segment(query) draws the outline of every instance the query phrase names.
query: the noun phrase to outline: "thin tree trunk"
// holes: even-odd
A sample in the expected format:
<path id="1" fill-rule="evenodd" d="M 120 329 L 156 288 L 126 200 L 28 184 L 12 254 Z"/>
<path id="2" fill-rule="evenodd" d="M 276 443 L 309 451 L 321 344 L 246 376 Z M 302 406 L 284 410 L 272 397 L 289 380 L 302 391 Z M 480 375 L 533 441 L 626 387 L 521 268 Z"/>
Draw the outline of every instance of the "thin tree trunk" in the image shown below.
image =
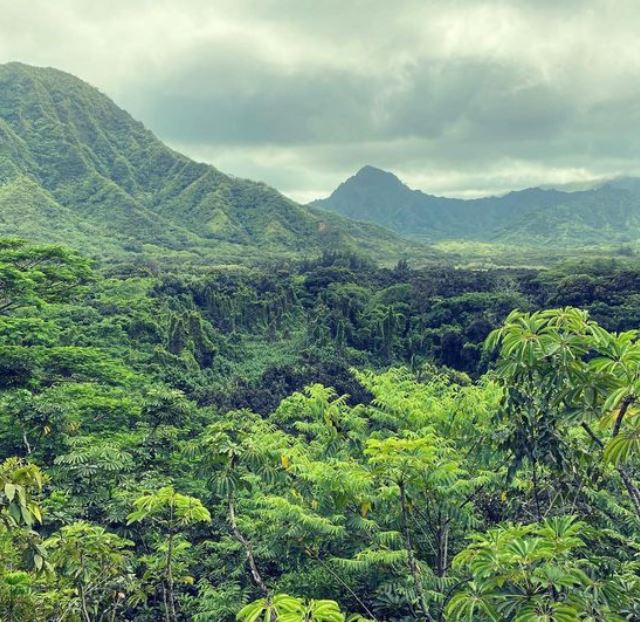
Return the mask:
<path id="1" fill-rule="evenodd" d="M 166 559 L 166 578 L 168 597 L 168 601 L 170 616 L 172 622 L 177 622 L 177 615 L 175 607 L 174 590 L 174 582 L 172 568 L 173 546 L 174 540 L 174 536 L 173 532 L 170 532 Z"/>
<path id="2" fill-rule="evenodd" d="M 82 585 L 79 585 L 79 594 L 80 594 L 82 614 L 85 622 L 91 622 L 87 606 L 86 597 L 84 589 Z"/>
<path id="3" fill-rule="evenodd" d="M 640 518 L 640 491 L 635 484 L 626 469 L 622 466 L 617 466 L 617 470 L 634 505 L 638 518 Z"/>
<path id="4" fill-rule="evenodd" d="M 637 512 L 640 517 L 640 491 L 635 484 L 625 467 L 618 464 L 617 469 L 629 494 L 633 501 Z M 618 415 L 614 424 L 612 435 L 612 437 L 616 437 L 620 433 L 623 420 L 629 407 L 633 404 L 633 397 L 627 396 L 622 402 L 620 406 Z"/>
<path id="5" fill-rule="evenodd" d="M 120 602 L 120 600 L 118 596 L 116 596 L 116 601 L 112 610 L 111 616 L 110 618 L 110 622 L 115 622 L 116 618 L 117 609 L 118 609 Z"/>
<path id="6" fill-rule="evenodd" d="M 413 544 L 409 526 L 405 487 L 403 482 L 399 482 L 400 494 L 400 500 L 402 516 L 402 523 L 405 539 L 405 547 L 407 551 L 408 559 L 408 565 L 413 578 L 414 584 L 418 597 L 421 608 L 425 618 L 428 622 L 434 622 L 434 618 L 430 614 L 428 605 L 420 577 L 420 571 L 414 555 Z"/>
<path id="7" fill-rule="evenodd" d="M 171 622 L 169 604 L 168 606 L 167 589 L 164 581 L 162 584 L 162 591 L 163 601 L 165 612 L 165 621 L 167 622 Z"/>
<path id="8" fill-rule="evenodd" d="M 32 448 L 28 440 L 26 430 L 23 430 L 22 436 L 24 445 L 28 455 L 32 454 Z"/>
<path id="9" fill-rule="evenodd" d="M 439 577 L 443 577 L 446 573 L 448 565 L 448 545 L 449 531 L 448 520 L 445 520 L 438 529 L 438 546 L 437 553 L 438 555 L 436 572 Z"/>
<path id="10" fill-rule="evenodd" d="M 177 622 L 177 615 L 175 607 L 173 571 L 172 565 L 173 559 L 174 537 L 175 537 L 173 519 L 174 521 L 174 509 L 173 502 L 170 506 L 169 525 L 169 536 L 165 561 L 165 572 L 166 594 L 166 602 L 165 602 L 167 617 L 171 622 Z"/>
<path id="11" fill-rule="evenodd" d="M 534 497 L 534 501 L 536 510 L 537 520 L 539 523 L 542 519 L 542 515 L 539 497 L 539 484 L 537 466 L 537 462 L 533 456 L 531 457 L 532 463 L 532 477 Z"/>
<path id="12" fill-rule="evenodd" d="M 316 556 L 312 556 L 312 558 L 319 562 L 341 585 L 351 594 L 364 610 L 373 622 L 378 622 L 376 617 L 369 609 L 366 605 L 361 599 L 353 590 L 336 572 L 317 555 Z"/>
<path id="13" fill-rule="evenodd" d="M 620 431 L 623 420 L 629 407 L 633 402 L 633 398 L 627 396 L 622 402 L 620 406 L 618 415 L 614 424 L 612 435 L 613 437 L 617 436 Z"/>

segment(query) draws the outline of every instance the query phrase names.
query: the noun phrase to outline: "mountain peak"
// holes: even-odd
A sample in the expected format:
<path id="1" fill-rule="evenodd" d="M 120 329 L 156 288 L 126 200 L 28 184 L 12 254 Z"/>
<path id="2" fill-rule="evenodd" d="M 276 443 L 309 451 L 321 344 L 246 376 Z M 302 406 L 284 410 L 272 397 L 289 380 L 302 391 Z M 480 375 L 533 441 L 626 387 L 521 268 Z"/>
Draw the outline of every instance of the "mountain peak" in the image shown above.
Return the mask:
<path id="1" fill-rule="evenodd" d="M 373 166 L 371 165 L 366 165 L 361 168 L 358 171 L 355 175 L 350 178 L 350 180 L 354 180 L 363 181 L 367 183 L 375 182 L 382 183 L 391 183 L 404 185 L 401 181 L 395 174 Z"/>
<path id="2" fill-rule="evenodd" d="M 573 192 L 537 187 L 511 192 L 501 196 L 492 196 L 476 199 L 457 199 L 430 195 L 418 190 L 412 190 L 393 174 L 370 166 L 365 166 L 338 187 L 328 198 L 314 202 L 315 206 L 358 220 L 382 225 L 404 236 L 423 241 L 462 239 L 489 242 L 499 241 L 529 244 L 533 241 L 551 244 L 561 241 L 567 244 L 599 243 L 632 239 L 640 236 L 640 182 L 636 179 L 622 179 L 591 190 Z"/>
<path id="3" fill-rule="evenodd" d="M 392 174 L 387 171 L 374 166 L 373 165 L 365 164 L 357 171 L 356 175 L 373 175 L 380 174 L 385 175 Z"/>

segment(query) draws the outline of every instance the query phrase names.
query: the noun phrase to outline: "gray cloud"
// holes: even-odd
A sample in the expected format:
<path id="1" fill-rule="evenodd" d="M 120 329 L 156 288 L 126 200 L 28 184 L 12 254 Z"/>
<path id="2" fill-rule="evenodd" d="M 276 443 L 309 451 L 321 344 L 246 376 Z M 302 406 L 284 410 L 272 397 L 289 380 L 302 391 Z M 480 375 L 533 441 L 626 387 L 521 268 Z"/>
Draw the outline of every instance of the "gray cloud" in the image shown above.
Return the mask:
<path id="1" fill-rule="evenodd" d="M 411 184 L 433 192 L 456 195 L 489 193 L 540 183 L 562 183 L 640 171 L 640 37 L 640 4 L 635 0 L 415 0 L 324 0 L 113 0 L 106 2 L 27 0 L 0 0 L 0 61 L 17 60 L 67 69 L 101 88 L 174 147 L 236 175 L 261 179 L 303 201 L 326 193 L 365 162 L 393 170 Z"/>

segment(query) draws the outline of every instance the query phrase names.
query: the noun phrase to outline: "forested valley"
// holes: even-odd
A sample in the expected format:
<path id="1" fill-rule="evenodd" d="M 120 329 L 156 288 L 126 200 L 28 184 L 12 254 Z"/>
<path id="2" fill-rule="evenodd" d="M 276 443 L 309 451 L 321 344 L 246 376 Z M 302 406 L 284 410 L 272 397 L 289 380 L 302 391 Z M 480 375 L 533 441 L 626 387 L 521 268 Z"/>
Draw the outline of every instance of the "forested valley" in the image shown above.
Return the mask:
<path id="1" fill-rule="evenodd" d="M 0 244 L 0 614 L 2 621 L 266 622 L 555 621 L 640 620 L 640 496 L 638 465 L 640 454 L 640 342 L 640 277 L 634 259 L 567 262 L 550 269 L 466 270 L 434 266 L 415 268 L 401 260 L 394 268 L 380 267 L 354 253 L 328 252 L 314 260 L 278 260 L 260 267 L 232 266 L 167 271 L 152 261 L 95 265 L 75 250 L 5 237 Z"/>

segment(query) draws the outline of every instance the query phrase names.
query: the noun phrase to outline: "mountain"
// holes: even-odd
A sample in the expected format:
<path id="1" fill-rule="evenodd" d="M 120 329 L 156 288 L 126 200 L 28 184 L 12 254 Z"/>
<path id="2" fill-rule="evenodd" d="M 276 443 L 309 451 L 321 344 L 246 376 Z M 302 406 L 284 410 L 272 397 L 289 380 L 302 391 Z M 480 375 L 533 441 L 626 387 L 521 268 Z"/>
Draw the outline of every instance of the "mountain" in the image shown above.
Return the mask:
<path id="1" fill-rule="evenodd" d="M 142 125 L 95 88 L 72 75 L 50 68 L 37 68 L 18 63 L 0 64 L 0 235 L 17 235 L 40 241 L 65 242 L 100 257 L 136 253 L 206 262 L 317 253 L 325 249 L 358 250 L 380 257 L 395 255 L 406 246 L 395 234 L 376 226 L 352 221 L 297 204 L 266 185 L 225 175 L 208 164 L 198 163 L 170 149 Z M 415 244 L 409 251 L 428 256 L 432 252 Z"/>
<path id="2" fill-rule="evenodd" d="M 340 185 L 328 198 L 315 201 L 309 205 L 358 220 L 379 224 L 409 238 L 430 241 L 457 239 L 492 242 L 563 246 L 626 242 L 640 238 L 640 180 L 633 178 L 615 180 L 587 190 L 571 192 L 551 189 L 531 188 L 498 196 L 467 200 L 434 196 L 410 188 L 391 173 L 366 165 L 355 175 Z"/>

